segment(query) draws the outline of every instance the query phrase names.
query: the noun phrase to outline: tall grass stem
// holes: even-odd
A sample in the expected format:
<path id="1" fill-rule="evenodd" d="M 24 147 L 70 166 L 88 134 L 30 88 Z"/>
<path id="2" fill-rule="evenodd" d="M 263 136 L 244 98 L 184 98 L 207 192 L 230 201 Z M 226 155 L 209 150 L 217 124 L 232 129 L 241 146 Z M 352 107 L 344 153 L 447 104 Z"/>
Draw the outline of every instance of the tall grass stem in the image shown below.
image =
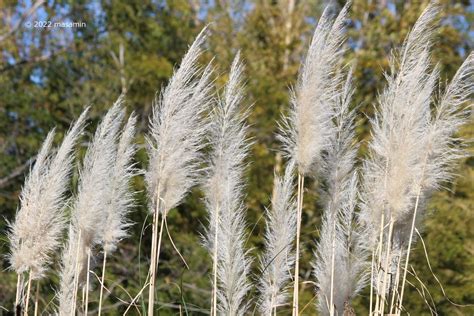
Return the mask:
<path id="1" fill-rule="evenodd" d="M 91 250 L 90 247 L 87 251 L 87 266 L 86 277 L 85 296 L 85 307 L 84 312 L 86 316 L 88 313 L 89 292 L 90 274 L 90 268 L 91 254 Z"/>
<path id="2" fill-rule="evenodd" d="M 211 315 L 216 316 L 217 314 L 217 269 L 218 257 L 217 259 L 218 253 L 217 248 L 218 242 L 218 238 L 219 216 L 219 207 L 218 204 L 216 208 L 215 219 L 215 234 L 214 243 L 213 264 L 213 286 Z"/>
<path id="3" fill-rule="evenodd" d="M 32 278 L 32 274 L 30 271 L 28 280 L 27 291 L 26 295 L 25 304 L 24 315 L 27 316 L 28 316 L 29 303 L 31 288 Z"/>
<path id="4" fill-rule="evenodd" d="M 401 288 L 400 296 L 397 305 L 397 315 L 401 315 L 401 310 L 403 299 L 404 294 L 404 290 L 407 274 L 410 255 L 411 247 L 415 226 L 416 221 L 416 217 L 418 209 L 419 201 L 421 193 L 421 186 L 419 186 L 414 209 L 411 227 L 409 239 L 407 249 L 407 253 L 405 261 L 402 281 Z"/>
<path id="5" fill-rule="evenodd" d="M 102 315 L 101 314 L 102 305 L 103 293 L 105 278 L 106 263 L 107 255 L 107 251 L 104 251 L 103 263 L 102 266 L 101 285 L 99 299 L 99 305 L 98 316 Z"/>
<path id="6" fill-rule="evenodd" d="M 35 299 L 34 312 L 34 316 L 36 316 L 38 315 L 39 299 L 39 288 L 40 282 L 39 279 L 36 283 L 36 288 Z"/>
<path id="7" fill-rule="evenodd" d="M 301 225 L 302 215 L 304 184 L 304 177 L 299 171 L 298 175 L 297 194 L 297 214 L 296 249 L 295 260 L 294 281 L 293 304 L 292 316 L 299 316 L 299 310 L 298 306 L 299 300 L 299 268 L 300 246 L 300 239 Z"/>

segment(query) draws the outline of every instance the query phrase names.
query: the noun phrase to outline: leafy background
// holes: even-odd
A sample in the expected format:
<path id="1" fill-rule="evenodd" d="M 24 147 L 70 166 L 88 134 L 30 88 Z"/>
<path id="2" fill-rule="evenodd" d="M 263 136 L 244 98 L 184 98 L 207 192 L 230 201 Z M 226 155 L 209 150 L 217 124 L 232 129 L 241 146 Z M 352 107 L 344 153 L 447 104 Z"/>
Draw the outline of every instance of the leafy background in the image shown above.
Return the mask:
<path id="1" fill-rule="evenodd" d="M 13 220 L 18 204 L 18 196 L 29 165 L 48 131 L 56 126 L 58 143 L 70 124 L 87 104 L 93 106 L 90 122 L 78 152 L 78 163 L 101 116 L 123 90 L 127 92 L 127 109 L 137 113 L 140 119 L 138 141 L 141 147 L 136 158 L 140 167 L 148 165 L 143 142 L 153 99 L 163 86 L 196 34 L 209 23 L 210 31 L 203 63 L 215 57 L 216 70 L 222 76 L 215 82 L 221 87 L 234 54 L 240 49 L 246 62 L 247 104 L 253 104 L 249 119 L 254 142 L 247 172 L 248 247 L 255 259 L 262 250 L 264 222 L 262 218 L 264 207 L 269 204 L 274 170 L 282 167 L 275 136 L 276 122 L 288 106 L 288 88 L 295 83 L 299 66 L 315 24 L 326 1 L 268 0 L 173 0 L 119 0 L 115 1 L 71 0 L 25 1 L 3 0 L 0 4 L 0 254 L 0 314 L 11 310 L 15 295 L 16 275 L 8 270 L 7 221 Z M 433 271 L 444 286 L 445 296 L 427 264 L 423 247 L 419 241 L 414 248 L 412 265 L 420 281 L 411 276 L 405 304 L 412 315 L 430 315 L 426 301 L 435 306 L 439 315 L 473 315 L 474 307 L 456 307 L 447 297 L 457 304 L 474 304 L 474 158 L 459 160 L 456 180 L 432 198 L 425 226 L 422 232 Z M 354 0 L 348 22 L 347 63 L 353 63 L 356 87 L 353 105 L 359 108 L 357 135 L 362 144 L 360 154 L 362 159 L 370 133 L 368 119 L 373 113 L 378 91 L 384 87 L 383 73 L 388 70 L 388 57 L 391 50 L 399 46 L 428 1 Z M 191 315 L 206 314 L 210 305 L 210 259 L 199 243 L 205 217 L 201 193 L 197 188 L 169 217 L 169 233 L 190 267 L 186 268 L 166 237 L 159 266 L 158 297 L 160 315 L 172 315 L 182 312 Z M 135 224 L 108 266 L 107 277 L 106 314 L 121 314 L 130 298 L 138 293 L 146 278 L 151 231 L 143 180 L 138 176 L 134 181 L 138 202 L 131 216 Z M 443 7 L 432 60 L 441 66 L 441 85 L 450 78 L 473 46 L 474 5 L 468 1 L 439 0 Z M 310 263 L 319 231 L 321 210 L 318 206 L 316 183 L 310 183 L 304 207 L 302 236 L 303 244 L 301 305 L 306 306 L 302 314 L 315 315 L 315 296 Z M 42 295 L 40 308 L 51 313 L 54 309 L 54 290 L 57 285 L 57 259 L 49 276 L 39 284 Z M 27 21 L 84 22 L 88 25 L 82 28 L 27 28 Z M 355 309 L 362 314 L 367 312 L 368 292 L 356 298 Z M 474 138 L 473 121 L 461 131 L 460 136 Z M 90 310 L 94 311 L 98 290 L 90 294 L 92 302 Z M 254 278 L 258 278 L 257 260 L 254 260 Z M 282 307 L 281 314 L 288 314 L 289 307 Z M 249 299 L 255 299 L 257 292 L 249 293 Z M 71 187 L 77 182 L 77 169 Z M 30 12 L 36 4 L 40 4 L 35 12 Z M 139 314 L 137 308 L 130 313 Z"/>

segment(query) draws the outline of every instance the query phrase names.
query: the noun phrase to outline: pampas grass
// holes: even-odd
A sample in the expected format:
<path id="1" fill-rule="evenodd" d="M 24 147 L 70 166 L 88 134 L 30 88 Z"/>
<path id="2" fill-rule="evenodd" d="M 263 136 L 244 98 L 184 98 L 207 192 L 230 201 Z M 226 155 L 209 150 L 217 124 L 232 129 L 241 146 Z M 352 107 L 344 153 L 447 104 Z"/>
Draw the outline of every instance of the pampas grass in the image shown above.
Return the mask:
<path id="1" fill-rule="evenodd" d="M 204 112 L 209 108 L 211 87 L 210 83 L 211 67 L 209 66 L 202 71 L 196 62 L 201 55 L 201 49 L 206 37 L 206 29 L 203 29 L 189 49 L 182 61 L 180 67 L 176 69 L 168 84 L 153 107 L 153 113 L 150 123 L 150 132 L 148 136 L 148 144 L 149 166 L 145 176 L 150 200 L 150 211 L 153 215 L 153 221 L 148 308 L 148 314 L 153 316 L 156 272 L 159 259 L 162 231 L 168 211 L 179 204 L 187 193 L 198 181 L 200 165 L 200 150 L 204 145 L 203 139 L 207 128 L 202 119 Z M 159 234 L 158 231 L 158 218 L 160 214 L 162 217 Z"/>
<path id="2" fill-rule="evenodd" d="M 282 121 L 280 139 L 283 143 L 283 147 L 289 158 L 295 160 L 298 169 L 297 200 L 297 217 L 296 250 L 294 278 L 293 309 L 293 316 L 298 315 L 299 311 L 298 303 L 299 291 L 299 246 L 305 176 L 315 176 L 322 161 L 322 152 L 330 147 L 330 138 L 333 132 L 331 121 L 334 114 L 331 104 L 337 95 L 337 89 L 340 85 L 342 77 L 335 72 L 340 63 L 343 52 L 344 32 L 344 25 L 349 6 L 349 2 L 341 11 L 335 21 L 331 19 L 328 7 L 324 12 L 317 25 L 305 60 L 301 68 L 295 91 L 292 95 L 290 114 Z"/>
<path id="3" fill-rule="evenodd" d="M 370 282 L 369 315 L 401 315 L 411 249 L 422 226 L 430 196 L 454 178 L 454 163 L 466 154 L 462 140 L 456 137 L 459 128 L 472 118 L 472 94 L 474 90 L 474 53 L 470 53 L 449 84 L 439 83 L 439 68 L 432 65 L 431 52 L 439 5 L 431 2 L 426 8 L 399 49 L 392 53 L 386 87 L 380 94 L 374 116 L 370 120 L 372 128 L 367 154 L 361 168 L 357 167 L 357 147 L 354 129 L 356 114 L 350 107 L 353 92 L 352 71 L 347 72 L 342 63 L 345 37 L 344 25 L 349 7 L 347 3 L 335 20 L 326 8 L 317 26 L 291 98 L 290 114 L 282 120 L 278 137 L 288 160 L 283 175 L 275 173 L 271 205 L 265 211 L 265 236 L 256 279 L 258 299 L 251 302 L 251 256 L 246 247 L 246 215 L 244 174 L 251 143 L 247 135 L 250 129 L 246 122 L 249 112 L 244 106 L 243 65 L 238 52 L 233 62 L 223 92 L 215 98 L 211 65 L 201 68 L 198 63 L 206 37 L 206 28 L 199 34 L 154 104 L 147 141 L 149 162 L 145 177 L 149 200 L 149 212 L 153 217 L 149 272 L 144 285 L 126 309 L 125 315 L 145 290 L 149 289 L 147 305 L 148 315 L 154 314 L 156 281 L 163 230 L 167 228 L 167 214 L 181 202 L 194 185 L 202 183 L 208 223 L 202 240 L 212 259 L 211 315 L 247 315 L 251 306 L 263 315 L 277 315 L 289 301 L 289 286 L 293 288 L 292 314 L 296 316 L 304 312 L 299 307 L 299 257 L 305 178 L 312 177 L 319 185 L 322 224 L 312 263 L 318 310 L 321 315 L 354 315 L 350 302 Z M 79 174 L 77 191 L 69 204 L 66 195 L 74 162 L 74 148 L 83 130 L 88 109 L 84 111 L 66 135 L 57 150 L 53 149 L 55 130 L 49 131 L 26 178 L 20 196 L 20 206 L 13 222 L 9 223 L 10 267 L 18 275 L 16 299 L 17 312 L 27 315 L 32 282 L 44 278 L 67 229 L 67 234 L 61 260 L 59 288 L 57 295 L 59 315 L 88 314 L 89 286 L 96 253 L 103 252 L 98 300 L 98 315 L 102 313 L 107 258 L 115 252 L 131 224 L 127 216 L 134 205 L 134 192 L 131 188 L 132 177 L 141 174 L 132 160 L 138 148 L 134 142 L 137 118 L 133 113 L 123 127 L 125 112 L 122 94 L 102 119 L 87 149 Z M 38 307 L 39 287 L 36 282 L 35 315 Z M 77 307 L 79 289 L 82 289 L 82 307 Z M 65 209 L 70 209 L 70 221 L 67 220 Z"/>
<path id="4" fill-rule="evenodd" d="M 380 107 L 372 122 L 372 140 L 369 145 L 370 156 L 364 163 L 363 203 L 361 216 L 368 227 L 380 227 L 379 233 L 374 230 L 371 238 L 373 251 L 372 283 L 376 288 L 377 295 L 374 310 L 378 314 L 384 314 L 387 292 L 392 295 L 389 313 L 397 306 L 396 312 L 400 315 L 406 276 L 415 227 L 421 224 L 427 199 L 434 190 L 440 187 L 440 183 L 451 179 L 452 162 L 460 157 L 460 151 L 456 144 L 456 139 L 452 136 L 467 119 L 466 111 L 462 110 L 472 91 L 472 54 L 467 58 L 433 112 L 431 107 L 433 94 L 438 77 L 438 69 L 430 70 L 430 51 L 435 19 L 439 9 L 437 5 L 431 3 L 420 17 L 405 41 L 399 53 L 393 56 L 391 63 L 393 73 L 387 76 L 388 84 L 379 101 Z M 401 263 L 404 265 L 401 292 L 398 290 Z M 395 280 L 390 283 L 388 273 L 396 275 Z"/>
<path id="5" fill-rule="evenodd" d="M 440 187 L 441 183 L 451 180 L 453 176 L 453 163 L 458 159 L 465 156 L 458 139 L 453 135 L 459 130 L 459 128 L 467 122 L 472 112 L 472 101 L 469 96 L 474 92 L 474 53 L 471 52 L 459 69 L 451 82 L 447 87 L 436 108 L 427 126 L 424 141 L 422 167 L 424 171 L 418 181 L 417 185 L 419 190 L 413 213 L 408 241 L 406 242 L 407 246 L 406 255 L 400 294 L 397 305 L 397 314 L 401 315 L 401 310 L 412 242 L 415 231 L 415 226 L 417 222 L 417 213 L 420 199 L 427 199 L 432 192 Z"/>
<path id="6" fill-rule="evenodd" d="M 247 114 L 240 109 L 243 97 L 242 74 L 243 69 L 238 53 L 232 64 L 228 82 L 225 88 L 223 97 L 218 99 L 217 104 L 213 110 L 209 137 L 212 148 L 207 175 L 207 181 L 205 185 L 206 203 L 209 216 L 209 226 L 205 237 L 207 247 L 213 259 L 213 282 L 212 315 L 222 314 L 229 315 L 245 315 L 248 304 L 244 302 L 244 298 L 250 287 L 247 278 L 250 267 L 250 262 L 244 247 L 244 235 L 245 227 L 243 197 L 243 180 L 244 162 L 249 148 L 249 144 L 246 138 L 247 127 L 244 121 Z"/>
<path id="7" fill-rule="evenodd" d="M 382 94 L 379 101 L 380 106 L 375 116 L 371 121 L 372 129 L 372 139 L 369 145 L 370 151 L 370 158 L 364 164 L 364 199 L 366 206 L 363 213 L 366 221 L 378 227 L 383 217 L 387 219 L 392 217 L 394 221 L 402 221 L 410 211 L 417 191 L 412 185 L 422 171 L 418 163 L 423 140 L 431 96 L 437 76 L 437 72 L 429 73 L 429 52 L 430 42 L 433 32 L 433 20 L 438 11 L 436 7 L 430 6 L 424 12 L 407 38 L 402 49 L 398 55 L 393 56 L 391 63 L 393 75 L 387 77 L 388 82 L 387 87 Z M 398 64 L 398 72 L 395 71 Z"/>
<path id="8" fill-rule="evenodd" d="M 107 206 L 105 214 L 105 221 L 101 237 L 103 249 L 103 256 L 101 286 L 99 300 L 99 309 L 98 314 L 101 315 L 102 298 L 103 294 L 105 275 L 105 271 L 107 255 L 112 253 L 116 250 L 118 242 L 127 236 L 127 229 L 130 225 L 127 215 L 134 203 L 134 193 L 129 189 L 131 178 L 137 174 L 137 170 L 132 162 L 132 159 L 136 151 L 136 146 L 133 142 L 136 125 L 136 117 L 133 113 L 129 118 L 123 130 L 117 145 L 115 157 L 115 163 L 111 171 L 110 178 Z"/>
<path id="9" fill-rule="evenodd" d="M 322 220 L 321 236 L 315 254 L 314 269 L 318 298 L 318 309 L 322 315 L 342 315 L 351 309 L 351 301 L 364 287 L 367 281 L 366 264 L 367 253 L 365 244 L 367 232 L 360 225 L 356 214 L 357 196 L 357 174 L 354 172 L 345 179 L 341 189 L 344 193 L 343 200 L 338 202 L 338 208 L 331 212 L 326 209 Z"/>
<path id="10" fill-rule="evenodd" d="M 391 61 L 392 74 L 387 76 L 388 84 L 379 101 L 380 107 L 372 121 L 372 139 L 369 145 L 370 156 L 364 163 L 364 179 L 362 217 L 369 227 L 380 227 L 379 233 L 374 229 L 371 239 L 375 250 L 374 255 L 377 261 L 373 269 L 377 295 L 375 305 L 375 313 L 384 314 L 387 291 L 394 286 L 388 282 L 388 275 L 392 268 L 391 253 L 394 247 L 402 249 L 401 241 L 406 240 L 406 230 L 398 229 L 407 219 L 419 196 L 416 183 L 423 173 L 423 167 L 420 163 L 423 159 L 421 150 L 428 120 L 431 97 L 438 73 L 429 71 L 431 39 L 434 30 L 433 21 L 438 11 L 438 7 L 430 4 L 420 17 L 405 41 L 398 55 L 394 55 Z"/>
<path id="11" fill-rule="evenodd" d="M 291 272 L 294 262 L 294 254 L 292 250 L 296 231 L 296 202 L 293 198 L 294 187 L 293 182 L 295 168 L 293 160 L 286 166 L 285 177 L 275 176 L 271 209 L 266 209 L 265 251 L 261 263 L 261 272 L 259 288 L 260 296 L 258 304 L 262 315 L 271 315 L 276 314 L 277 307 L 282 306 L 286 303 L 287 296 L 286 286 L 291 277 Z"/>
<path id="12" fill-rule="evenodd" d="M 31 286 L 31 280 L 39 279 L 44 277 L 52 253 L 59 248 L 63 231 L 65 227 L 65 217 L 63 212 L 66 202 L 66 194 L 73 164 L 73 150 L 78 139 L 82 133 L 88 109 L 86 109 L 69 131 L 55 154 L 51 153 L 52 142 L 55 134 L 54 129 L 49 133 L 38 154 L 34 165 L 25 181 L 20 197 L 20 207 L 14 222 L 10 226 L 9 238 L 11 246 L 10 262 L 11 266 L 19 276 L 20 284 L 24 282 L 20 281 L 22 274 L 29 272 L 28 290 Z M 19 295 L 17 294 L 17 306 L 19 303 Z M 21 292 L 18 287 L 17 293 Z"/>
<path id="13" fill-rule="evenodd" d="M 68 239 L 63 255 L 63 263 L 61 274 L 59 297 L 59 313 L 63 315 L 75 313 L 77 289 L 85 284 L 85 312 L 87 312 L 88 289 L 89 279 L 89 267 L 93 248 L 101 243 L 103 239 L 102 234 L 106 218 L 111 179 L 116 150 L 115 146 L 124 114 L 122 106 L 124 96 L 121 96 L 107 113 L 97 129 L 93 139 L 89 146 L 85 156 L 79 179 L 78 192 L 72 207 L 71 220 Z M 71 282 L 73 287 L 71 291 Z"/>
<path id="14" fill-rule="evenodd" d="M 133 205 L 133 197 L 134 193 L 129 189 L 131 178 L 137 174 L 137 170 L 132 162 L 132 159 L 136 151 L 136 146 L 133 142 L 135 133 L 136 123 L 136 117 L 133 113 L 129 118 L 122 132 L 116 148 L 114 160 L 115 162 L 113 167 L 110 171 L 109 187 L 107 208 L 105 214 L 106 215 L 105 224 L 102 228 L 100 239 L 105 252 L 111 253 L 116 250 L 118 242 L 127 236 L 127 229 L 130 225 L 127 215 Z"/>
<path id="15" fill-rule="evenodd" d="M 354 123 L 355 113 L 349 109 L 351 96 L 353 92 L 351 81 L 351 73 L 349 73 L 345 84 L 340 87 L 340 92 L 333 105 L 335 115 L 332 121 L 334 133 L 330 137 L 331 146 L 325 152 L 320 174 L 321 183 L 325 184 L 321 194 L 324 211 L 320 238 L 315 254 L 314 273 L 318 290 L 318 308 L 323 315 L 342 315 L 346 306 L 350 305 L 350 301 L 365 285 L 365 263 L 367 255 L 365 249 L 365 232 L 358 223 L 355 212 L 357 201 L 357 173 L 355 167 L 356 148 L 354 144 Z"/>
<path id="16" fill-rule="evenodd" d="M 59 302 L 58 315 L 65 316 L 74 315 L 76 308 L 76 294 L 77 290 L 76 285 L 76 271 L 79 267 L 79 263 L 83 264 L 86 259 L 81 249 L 86 246 L 80 244 L 80 236 L 76 226 L 69 225 L 68 238 L 64 247 L 62 254 L 60 276 L 60 288 L 57 294 L 58 302 Z"/>

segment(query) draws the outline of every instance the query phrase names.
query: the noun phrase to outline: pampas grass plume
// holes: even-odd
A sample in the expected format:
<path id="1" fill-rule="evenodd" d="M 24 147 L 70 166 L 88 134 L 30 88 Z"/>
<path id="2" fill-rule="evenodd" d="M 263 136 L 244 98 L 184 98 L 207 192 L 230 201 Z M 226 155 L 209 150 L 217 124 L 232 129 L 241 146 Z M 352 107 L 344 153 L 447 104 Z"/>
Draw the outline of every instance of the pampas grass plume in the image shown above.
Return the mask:
<path id="1" fill-rule="evenodd" d="M 331 120 L 334 114 L 331 105 L 337 94 L 337 88 L 341 83 L 342 77 L 337 75 L 336 71 L 344 51 L 343 44 L 345 39 L 344 32 L 344 25 L 350 5 L 349 1 L 340 12 L 337 18 L 332 21 L 329 6 L 324 11 L 319 21 L 315 31 L 305 60 L 301 67 L 296 87 L 291 96 L 291 108 L 288 117 L 284 117 L 280 127 L 279 139 L 282 141 L 284 150 L 290 158 L 295 160 L 299 173 L 304 176 L 314 176 L 317 166 L 321 161 L 321 153 L 330 146 L 329 140 L 333 132 Z"/>
<path id="2" fill-rule="evenodd" d="M 149 166 L 145 176 L 152 207 L 150 209 L 151 213 L 155 210 L 156 198 L 160 198 L 160 212 L 166 213 L 180 202 L 191 187 L 197 183 L 199 177 L 200 161 L 200 150 L 205 145 L 203 141 L 207 128 L 203 121 L 203 115 L 209 108 L 211 97 L 211 78 L 212 70 L 210 64 L 202 72 L 197 62 L 202 53 L 201 48 L 206 38 L 206 29 L 203 29 L 193 43 L 184 57 L 179 68 L 175 71 L 168 84 L 161 93 L 159 98 L 153 107 L 153 113 L 150 122 L 150 132 L 147 140 L 148 144 Z"/>
<path id="3" fill-rule="evenodd" d="M 266 217 L 267 219 L 265 237 L 265 251 L 261 263 L 261 274 L 259 284 L 260 297 L 259 302 L 259 309 L 262 315 L 273 315 L 276 308 L 285 304 L 288 295 L 285 287 L 290 279 L 294 261 L 293 244 L 295 238 L 296 228 L 296 203 L 293 197 L 293 192 L 294 188 L 293 181 L 295 169 L 294 162 L 290 161 L 287 166 L 285 172 L 284 177 L 276 176 L 274 182 L 274 193 L 271 208 L 266 210 Z"/>
<path id="4" fill-rule="evenodd" d="M 84 124 L 88 109 L 86 109 L 67 133 L 61 145 L 55 155 L 50 152 L 53 139 L 55 134 L 54 129 L 50 132 L 45 140 L 27 179 L 20 196 L 21 205 L 14 222 L 10 227 L 9 237 L 11 245 L 10 263 L 12 268 L 19 274 L 29 271 L 32 275 L 32 279 L 37 279 L 43 277 L 50 259 L 51 254 L 59 247 L 65 226 L 65 217 L 63 211 L 66 201 L 65 194 L 68 188 L 74 157 L 73 153 L 76 142 L 83 131 Z"/>
<path id="5" fill-rule="evenodd" d="M 248 304 L 244 302 L 244 298 L 250 287 L 247 279 L 250 267 L 250 262 L 244 247 L 245 222 L 244 218 L 245 210 L 242 199 L 244 162 L 248 152 L 249 146 L 246 136 L 247 127 L 244 121 L 247 114 L 241 110 L 241 104 L 243 97 L 242 74 L 243 68 L 238 54 L 233 61 L 228 82 L 225 89 L 223 98 L 218 100 L 217 104 L 212 113 L 212 122 L 210 128 L 210 143 L 212 150 L 205 189 L 206 195 L 206 203 L 209 215 L 210 226 L 206 235 L 208 249 L 217 262 L 217 307 L 218 314 L 233 315 L 245 315 Z M 213 256 L 216 247 L 217 257 Z M 218 240 L 217 246 L 213 240 Z"/>

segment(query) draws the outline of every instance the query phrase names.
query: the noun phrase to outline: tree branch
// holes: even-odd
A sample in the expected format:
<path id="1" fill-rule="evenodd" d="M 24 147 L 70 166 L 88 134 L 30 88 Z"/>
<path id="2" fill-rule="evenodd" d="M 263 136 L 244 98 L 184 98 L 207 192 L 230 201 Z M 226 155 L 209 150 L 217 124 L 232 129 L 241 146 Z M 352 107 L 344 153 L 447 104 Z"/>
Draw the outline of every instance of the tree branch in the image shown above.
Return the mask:
<path id="1" fill-rule="evenodd" d="M 33 157 L 31 158 L 21 165 L 17 167 L 8 175 L 2 178 L 0 178 L 0 189 L 6 187 L 9 183 L 10 181 L 19 176 L 22 175 L 25 170 L 26 169 L 33 163 L 36 158 L 37 157 Z"/>
<path id="2" fill-rule="evenodd" d="M 40 6 L 44 4 L 45 0 L 37 0 L 32 6 L 30 9 L 23 13 L 18 22 L 11 28 L 6 32 L 1 35 L 0 36 L 0 43 L 4 41 L 14 34 L 23 24 L 25 20 L 35 13 Z"/>

